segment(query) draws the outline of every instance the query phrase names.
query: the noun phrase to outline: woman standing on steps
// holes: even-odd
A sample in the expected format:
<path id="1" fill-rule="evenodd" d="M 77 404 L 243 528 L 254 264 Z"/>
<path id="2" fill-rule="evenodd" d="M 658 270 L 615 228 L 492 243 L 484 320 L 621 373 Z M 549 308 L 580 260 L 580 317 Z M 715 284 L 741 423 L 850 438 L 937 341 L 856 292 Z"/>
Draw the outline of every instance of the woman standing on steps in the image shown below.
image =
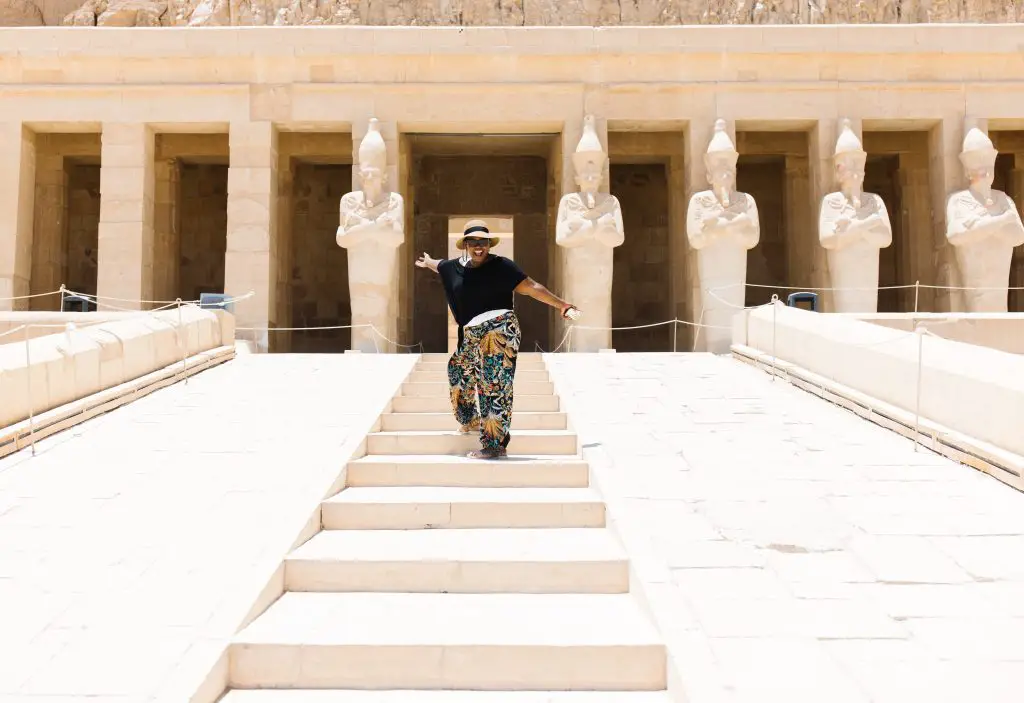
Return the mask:
<path id="1" fill-rule="evenodd" d="M 448 363 L 448 375 L 453 411 L 463 434 L 479 431 L 482 448 L 469 454 L 469 458 L 494 459 L 505 456 L 509 441 L 513 401 L 513 383 L 521 337 L 518 319 L 513 310 L 513 293 L 523 294 L 559 309 L 563 317 L 576 317 L 576 309 L 525 274 L 511 259 L 489 253 L 500 239 L 490 236 L 485 221 L 473 220 L 466 224 L 463 237 L 456 241 L 456 248 L 464 252 L 459 259 L 436 260 L 425 253 L 416 262 L 416 266 L 429 269 L 440 275 L 449 307 L 458 325 L 458 346 Z"/>

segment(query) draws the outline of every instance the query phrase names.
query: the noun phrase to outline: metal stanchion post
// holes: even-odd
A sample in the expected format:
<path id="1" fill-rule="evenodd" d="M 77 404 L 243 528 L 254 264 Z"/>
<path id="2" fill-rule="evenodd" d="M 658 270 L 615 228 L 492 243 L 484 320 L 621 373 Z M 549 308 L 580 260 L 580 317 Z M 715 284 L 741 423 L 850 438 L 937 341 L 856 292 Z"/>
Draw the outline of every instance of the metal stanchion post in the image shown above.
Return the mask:
<path id="1" fill-rule="evenodd" d="M 773 309 L 773 320 L 772 343 L 772 382 L 775 382 L 776 370 L 776 342 L 777 326 L 776 322 L 777 318 L 778 300 L 779 300 L 778 295 L 773 293 L 772 296 L 771 302 Z"/>
<path id="2" fill-rule="evenodd" d="M 915 316 L 919 311 L 919 302 L 920 282 L 918 279 L 915 283 L 915 289 L 914 310 Z"/>
<path id="3" fill-rule="evenodd" d="M 32 455 L 35 456 L 36 452 L 34 441 L 34 399 L 32 391 L 32 373 L 30 347 L 30 330 L 32 325 L 25 325 L 26 376 L 26 380 L 28 388 L 29 406 L 29 431 L 31 450 Z"/>
<path id="4" fill-rule="evenodd" d="M 920 428 L 920 408 L 922 385 L 922 369 L 923 347 L 923 340 L 925 328 L 922 323 L 918 323 L 915 328 L 918 339 L 918 355 L 917 380 L 915 410 L 914 452 L 918 451 Z"/>
<path id="5" fill-rule="evenodd" d="M 183 374 L 185 384 L 188 385 L 187 362 L 187 341 L 183 325 L 182 316 L 182 301 L 179 296 L 176 301 L 178 316 L 178 330 L 179 342 L 181 346 Z"/>

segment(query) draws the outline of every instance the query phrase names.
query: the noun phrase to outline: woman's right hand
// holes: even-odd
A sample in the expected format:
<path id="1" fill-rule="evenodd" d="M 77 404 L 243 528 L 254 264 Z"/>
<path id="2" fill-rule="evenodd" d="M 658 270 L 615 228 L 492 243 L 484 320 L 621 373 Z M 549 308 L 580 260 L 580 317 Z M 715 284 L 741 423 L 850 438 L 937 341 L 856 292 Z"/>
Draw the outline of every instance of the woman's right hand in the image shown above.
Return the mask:
<path id="1" fill-rule="evenodd" d="M 425 251 L 422 255 L 415 263 L 416 266 L 422 268 L 427 268 L 435 270 L 436 260 L 432 259 Z"/>

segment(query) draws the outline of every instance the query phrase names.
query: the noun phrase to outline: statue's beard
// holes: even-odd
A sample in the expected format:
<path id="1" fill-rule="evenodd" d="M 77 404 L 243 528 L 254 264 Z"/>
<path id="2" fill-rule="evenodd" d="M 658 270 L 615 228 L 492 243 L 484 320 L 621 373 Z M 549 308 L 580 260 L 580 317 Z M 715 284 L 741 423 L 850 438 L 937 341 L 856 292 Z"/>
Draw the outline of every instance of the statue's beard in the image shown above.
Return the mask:
<path id="1" fill-rule="evenodd" d="M 730 207 L 730 198 L 729 187 L 722 185 L 715 187 L 718 197 L 720 201 L 724 207 Z"/>
<path id="2" fill-rule="evenodd" d="M 983 202 L 986 207 L 991 207 L 994 203 L 992 196 L 992 189 L 990 185 L 982 182 L 976 182 L 972 187 L 978 196 Z"/>

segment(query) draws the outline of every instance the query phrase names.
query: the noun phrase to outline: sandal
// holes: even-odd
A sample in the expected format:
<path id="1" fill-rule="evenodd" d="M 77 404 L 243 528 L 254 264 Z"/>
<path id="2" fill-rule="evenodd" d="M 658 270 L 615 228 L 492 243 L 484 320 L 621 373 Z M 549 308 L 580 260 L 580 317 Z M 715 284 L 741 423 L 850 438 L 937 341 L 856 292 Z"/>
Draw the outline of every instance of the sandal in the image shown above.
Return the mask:
<path id="1" fill-rule="evenodd" d="M 475 450 L 468 453 L 467 457 L 471 459 L 490 460 L 507 457 L 507 452 L 505 448 L 498 449 L 485 449 Z"/>

